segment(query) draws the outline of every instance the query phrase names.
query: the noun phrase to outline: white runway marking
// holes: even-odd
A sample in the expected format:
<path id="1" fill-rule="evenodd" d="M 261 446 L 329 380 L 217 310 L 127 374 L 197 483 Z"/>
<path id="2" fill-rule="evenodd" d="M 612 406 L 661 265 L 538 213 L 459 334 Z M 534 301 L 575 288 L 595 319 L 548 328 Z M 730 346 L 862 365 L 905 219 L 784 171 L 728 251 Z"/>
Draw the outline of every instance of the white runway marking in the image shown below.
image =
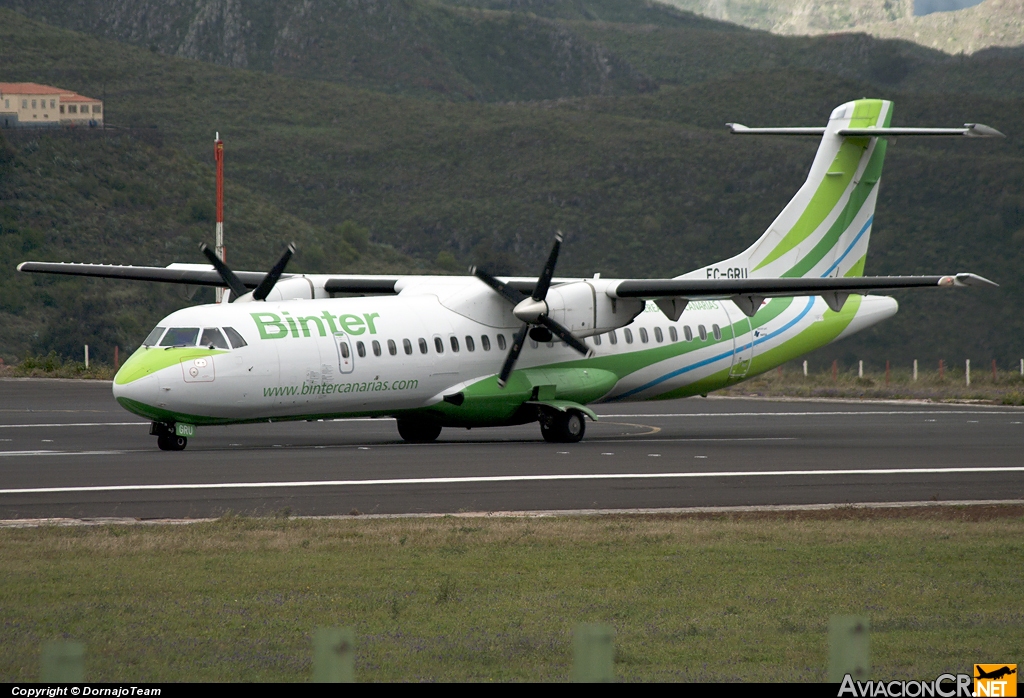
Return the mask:
<path id="1" fill-rule="evenodd" d="M 9 428 L 44 428 L 67 427 L 86 427 L 109 426 L 147 426 L 151 422 L 104 422 L 100 423 L 57 423 L 35 424 L 0 424 L 0 429 Z"/>
<path id="2" fill-rule="evenodd" d="M 0 457 L 49 456 L 66 456 L 89 455 L 118 455 L 128 453 L 130 451 L 114 450 L 76 451 L 33 450 L 27 451 L 0 451 Z"/>
<path id="3" fill-rule="evenodd" d="M 420 485 L 597 480 L 705 479 L 710 478 L 879 475 L 905 475 L 979 473 L 1024 473 L 1024 467 L 950 467 L 942 468 L 856 469 L 836 470 L 733 471 L 577 474 L 483 476 L 354 480 L 300 481 L 124 485 L 0 489 L 0 494 L 33 494 L 140 491 L 250 489 Z"/>
<path id="4" fill-rule="evenodd" d="M 920 415 L 960 415 L 967 414 L 976 416 L 1003 415 L 1019 415 L 1021 411 L 969 410 L 894 410 L 892 411 L 816 411 L 794 412 L 732 412 L 698 413 L 665 413 L 643 414 L 608 414 L 598 413 L 599 418 L 668 418 L 691 417 L 720 417 L 724 418 L 741 417 L 816 416 L 865 416 Z"/>

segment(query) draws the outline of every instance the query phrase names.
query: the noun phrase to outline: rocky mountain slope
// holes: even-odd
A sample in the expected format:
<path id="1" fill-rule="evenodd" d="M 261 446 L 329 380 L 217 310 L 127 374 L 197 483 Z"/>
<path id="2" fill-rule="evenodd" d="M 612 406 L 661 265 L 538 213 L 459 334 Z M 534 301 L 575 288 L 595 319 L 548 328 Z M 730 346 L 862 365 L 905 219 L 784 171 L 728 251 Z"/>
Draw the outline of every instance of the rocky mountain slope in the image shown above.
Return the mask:
<path id="1" fill-rule="evenodd" d="M 1016 47 L 1024 45 L 1024 0 L 987 0 L 975 6 L 957 10 L 914 16 L 914 0 L 848 0 L 841 2 L 830 0 L 663 0 L 668 4 L 707 17 L 785 35 L 812 35 L 845 32 L 863 32 L 877 38 L 902 39 L 952 54 L 961 53 L 970 54 L 989 47 Z"/>

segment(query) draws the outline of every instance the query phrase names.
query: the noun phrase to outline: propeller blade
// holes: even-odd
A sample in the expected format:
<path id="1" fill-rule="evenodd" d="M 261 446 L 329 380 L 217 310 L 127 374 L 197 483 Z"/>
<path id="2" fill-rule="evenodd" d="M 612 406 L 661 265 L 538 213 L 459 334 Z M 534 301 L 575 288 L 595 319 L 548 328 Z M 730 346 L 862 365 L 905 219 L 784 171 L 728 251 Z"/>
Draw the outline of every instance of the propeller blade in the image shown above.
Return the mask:
<path id="1" fill-rule="evenodd" d="M 548 259 L 534 289 L 532 296 L 533 300 L 538 301 L 542 301 L 545 299 L 555 268 L 561 243 L 563 239 L 562 233 L 558 231 L 555 237 L 555 241 Z"/>
<path id="2" fill-rule="evenodd" d="M 526 336 L 529 329 L 529 324 L 524 324 L 520 330 L 514 335 L 512 343 L 503 365 L 497 381 L 500 388 L 504 388 L 517 360 L 525 342 Z"/>
<path id="3" fill-rule="evenodd" d="M 200 249 L 214 267 L 231 291 L 229 302 L 233 302 L 238 297 L 248 293 L 248 289 L 224 262 L 204 243 L 200 243 Z"/>
<path id="4" fill-rule="evenodd" d="M 585 356 L 589 357 L 594 353 L 588 346 L 571 334 L 567 328 L 545 315 L 538 317 L 538 323 L 544 325 L 555 335 L 570 346 Z"/>
<path id="5" fill-rule="evenodd" d="M 260 301 L 265 300 L 281 276 L 289 260 L 296 250 L 294 241 L 288 247 L 282 256 L 253 292 L 252 296 L 254 300 Z"/>
<path id="6" fill-rule="evenodd" d="M 502 282 L 487 272 L 474 266 L 470 270 L 471 274 L 489 286 L 500 294 L 507 300 L 514 305 L 528 297 L 526 295 Z"/>

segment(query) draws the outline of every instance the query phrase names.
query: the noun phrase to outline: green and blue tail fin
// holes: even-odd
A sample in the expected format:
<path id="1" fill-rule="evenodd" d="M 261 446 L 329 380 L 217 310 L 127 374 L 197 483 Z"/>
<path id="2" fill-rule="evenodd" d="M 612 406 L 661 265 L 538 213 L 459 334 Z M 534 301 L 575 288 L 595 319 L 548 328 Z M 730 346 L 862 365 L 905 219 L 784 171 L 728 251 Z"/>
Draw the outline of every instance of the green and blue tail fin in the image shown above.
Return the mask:
<path id="1" fill-rule="evenodd" d="M 805 183 L 765 232 L 751 247 L 734 257 L 687 274 L 686 278 L 784 277 L 846 277 L 863 275 L 886 147 L 886 139 L 864 135 L 840 135 L 839 130 L 889 128 L 892 116 L 892 101 L 861 99 L 836 107 L 825 128 L 755 129 L 730 124 L 735 133 L 772 133 L 782 135 L 821 135 L 822 139 Z"/>

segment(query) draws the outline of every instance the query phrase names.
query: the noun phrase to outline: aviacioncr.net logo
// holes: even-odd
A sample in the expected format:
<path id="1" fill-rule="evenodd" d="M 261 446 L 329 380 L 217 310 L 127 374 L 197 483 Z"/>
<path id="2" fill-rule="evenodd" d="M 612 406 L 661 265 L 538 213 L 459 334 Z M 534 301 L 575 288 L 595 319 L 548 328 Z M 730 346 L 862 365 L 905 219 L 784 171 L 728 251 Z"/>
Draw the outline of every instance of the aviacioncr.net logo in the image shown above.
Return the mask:
<path id="1" fill-rule="evenodd" d="M 874 698 L 882 696 L 893 698 L 972 698 L 972 677 L 968 674 L 952 674 L 944 673 L 932 681 L 855 681 L 849 673 L 845 675 L 838 694 L 839 697 L 850 696 L 857 698 Z"/>

